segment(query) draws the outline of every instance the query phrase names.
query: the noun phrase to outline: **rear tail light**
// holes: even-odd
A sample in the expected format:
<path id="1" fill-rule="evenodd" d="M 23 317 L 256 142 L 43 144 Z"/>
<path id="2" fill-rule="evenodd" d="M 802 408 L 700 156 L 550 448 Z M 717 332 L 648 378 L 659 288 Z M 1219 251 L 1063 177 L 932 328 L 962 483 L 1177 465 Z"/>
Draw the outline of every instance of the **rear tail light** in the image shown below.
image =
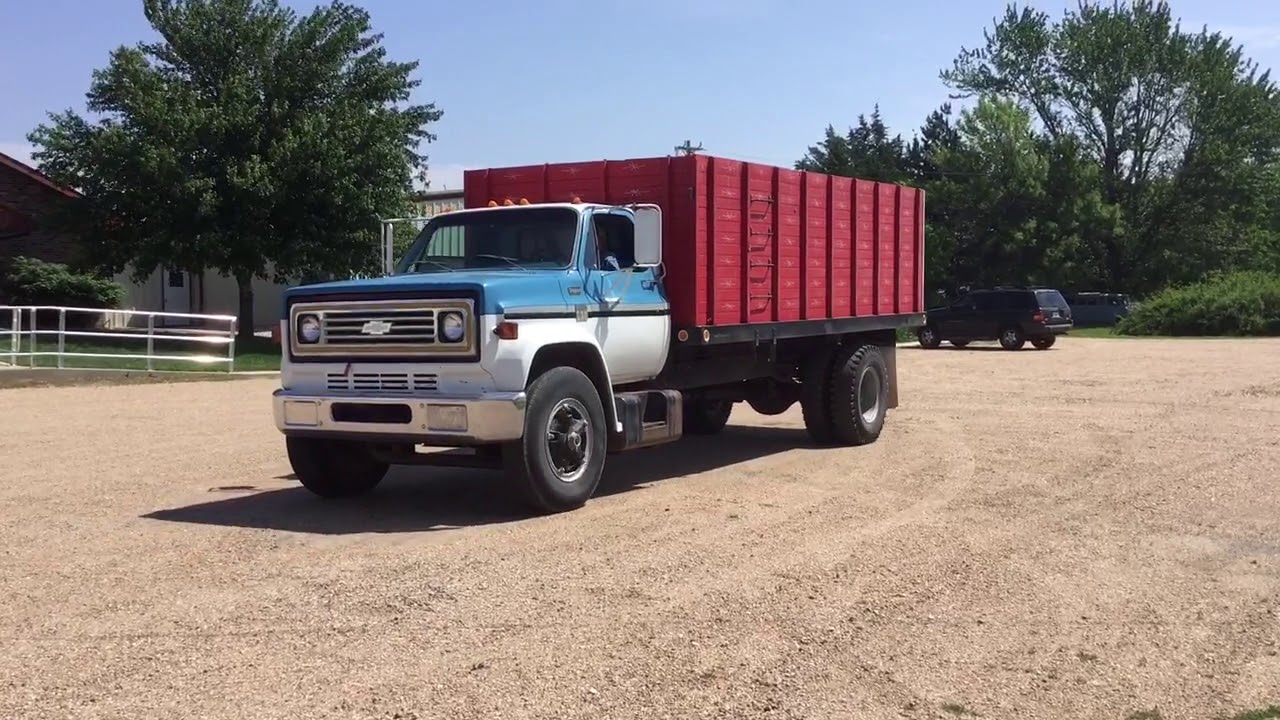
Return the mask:
<path id="1" fill-rule="evenodd" d="M 1032 321 L 1038 323 L 1044 323 L 1046 318 L 1042 311 L 1036 311 L 1032 317 Z"/>

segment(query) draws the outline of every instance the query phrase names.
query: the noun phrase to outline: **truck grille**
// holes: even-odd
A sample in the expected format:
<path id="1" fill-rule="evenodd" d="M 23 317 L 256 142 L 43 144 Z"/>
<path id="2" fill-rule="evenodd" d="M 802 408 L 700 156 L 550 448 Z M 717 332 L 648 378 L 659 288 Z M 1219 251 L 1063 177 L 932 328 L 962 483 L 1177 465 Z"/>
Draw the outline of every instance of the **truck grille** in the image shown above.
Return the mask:
<path id="1" fill-rule="evenodd" d="M 369 372 L 347 374 L 341 373 L 329 373 L 326 378 L 326 389 L 333 392 L 372 393 L 402 393 L 433 392 L 438 389 L 438 375 L 433 373 L 387 373 Z"/>
<path id="2" fill-rule="evenodd" d="M 459 298 L 436 300 L 365 300 L 296 302 L 290 308 L 290 349 L 294 357 L 354 358 L 376 356 L 384 358 L 425 357 L 475 357 L 477 345 L 474 308 L 472 300 Z M 448 342 L 438 334 L 441 315 L 453 312 L 463 317 L 464 334 L 460 342 Z M 298 321 L 307 316 L 318 318 L 321 328 L 319 342 L 301 343 L 297 336 Z"/>
<path id="3" fill-rule="evenodd" d="M 436 314 L 434 310 L 414 309 L 393 309 L 353 310 L 333 310 L 325 312 L 321 320 L 323 329 L 322 342 L 328 345 L 354 343 L 365 345 L 394 344 L 403 342 L 434 343 L 436 339 Z"/>

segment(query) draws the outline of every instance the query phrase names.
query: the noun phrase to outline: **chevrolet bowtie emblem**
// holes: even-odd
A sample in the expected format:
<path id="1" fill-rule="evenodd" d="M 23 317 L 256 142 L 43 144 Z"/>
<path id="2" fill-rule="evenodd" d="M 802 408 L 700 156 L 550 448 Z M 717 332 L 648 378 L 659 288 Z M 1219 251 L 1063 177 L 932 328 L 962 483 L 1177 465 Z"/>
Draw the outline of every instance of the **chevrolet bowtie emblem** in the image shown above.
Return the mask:
<path id="1" fill-rule="evenodd" d="M 391 331 L 392 324 L 382 320 L 372 320 L 365 323 L 361 328 L 361 333 L 367 335 L 384 335 Z"/>

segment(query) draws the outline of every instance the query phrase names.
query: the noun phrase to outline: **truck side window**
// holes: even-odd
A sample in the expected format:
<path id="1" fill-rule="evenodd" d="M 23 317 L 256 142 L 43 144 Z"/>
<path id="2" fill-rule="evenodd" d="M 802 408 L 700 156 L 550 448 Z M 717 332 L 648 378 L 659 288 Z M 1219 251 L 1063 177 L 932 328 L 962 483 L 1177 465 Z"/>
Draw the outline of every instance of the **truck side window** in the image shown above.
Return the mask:
<path id="1" fill-rule="evenodd" d="M 634 265 L 634 225 L 626 216 L 607 214 L 598 214 L 593 217 L 592 227 L 593 237 L 594 264 L 596 268 L 605 270 L 626 269 Z"/>

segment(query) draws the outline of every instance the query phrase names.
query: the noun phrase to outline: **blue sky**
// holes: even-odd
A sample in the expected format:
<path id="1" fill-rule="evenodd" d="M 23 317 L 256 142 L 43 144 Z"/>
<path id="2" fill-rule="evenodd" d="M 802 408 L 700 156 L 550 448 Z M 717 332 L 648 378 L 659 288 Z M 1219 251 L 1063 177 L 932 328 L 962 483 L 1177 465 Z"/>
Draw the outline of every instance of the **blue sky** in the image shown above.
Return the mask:
<path id="1" fill-rule="evenodd" d="M 459 187 L 462 169 L 469 167 L 663 155 L 688 137 L 714 154 L 786 165 L 798 159 L 829 123 L 843 129 L 878 102 L 890 127 L 907 135 L 947 96 L 937 72 L 950 64 L 960 48 L 981 43 L 982 31 L 1004 7 L 1003 0 L 497 0 L 483 3 L 418 0 L 363 0 L 393 59 L 420 59 L 418 100 L 436 102 L 446 113 L 434 128 L 439 140 L 430 145 L 432 188 Z M 0 46 L 0 151 L 22 158 L 30 157 L 25 135 L 53 109 L 81 108 L 92 70 L 104 64 L 110 49 L 150 37 L 139 0 L 4 0 L 4 41 Z M 1274 0 L 1174 0 L 1174 9 L 1187 25 L 1229 31 L 1263 67 L 1280 67 L 1280 5 Z M 1038 0 L 1031 3 L 1058 14 L 1069 0 Z M 314 0 L 284 0 L 302 11 L 314 6 Z"/>

